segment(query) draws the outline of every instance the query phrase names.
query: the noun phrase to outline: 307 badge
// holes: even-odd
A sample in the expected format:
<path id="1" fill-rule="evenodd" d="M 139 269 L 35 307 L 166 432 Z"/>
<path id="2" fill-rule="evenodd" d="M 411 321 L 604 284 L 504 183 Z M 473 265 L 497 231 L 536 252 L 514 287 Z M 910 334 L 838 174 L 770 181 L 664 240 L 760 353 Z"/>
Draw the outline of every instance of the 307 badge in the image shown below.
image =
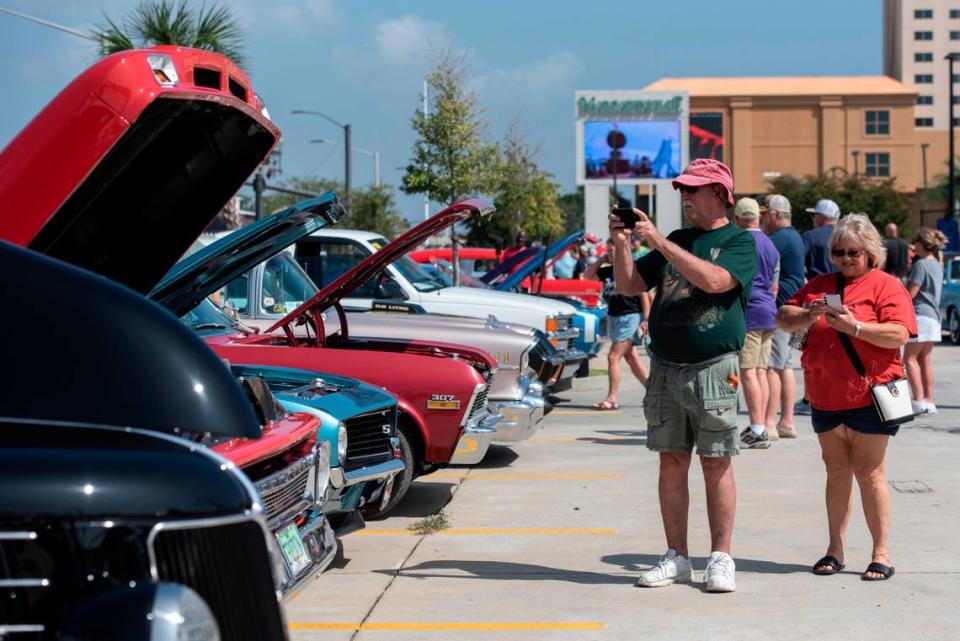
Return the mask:
<path id="1" fill-rule="evenodd" d="M 426 402 L 427 409 L 440 410 L 459 410 L 461 405 L 460 400 L 457 400 L 454 395 L 437 394 L 433 394 L 430 399 Z"/>

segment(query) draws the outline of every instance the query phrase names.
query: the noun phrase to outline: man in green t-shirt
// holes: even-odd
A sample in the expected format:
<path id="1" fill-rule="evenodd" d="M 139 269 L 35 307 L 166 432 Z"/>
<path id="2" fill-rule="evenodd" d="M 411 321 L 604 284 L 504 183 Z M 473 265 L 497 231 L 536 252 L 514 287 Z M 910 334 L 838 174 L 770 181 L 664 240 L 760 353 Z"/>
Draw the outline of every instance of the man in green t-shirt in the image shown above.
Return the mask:
<path id="1" fill-rule="evenodd" d="M 732 175 L 724 163 L 709 159 L 694 160 L 672 183 L 681 193 L 683 213 L 692 226 L 664 237 L 642 211 L 634 210 L 640 218 L 634 229 L 653 251 L 634 261 L 631 256 L 630 233 L 616 215 L 610 215 L 610 235 L 614 242 L 615 281 L 621 294 L 634 295 L 656 287 L 657 293 L 649 319 L 651 366 L 644 405 L 647 428 L 647 447 L 660 455 L 659 496 L 668 549 L 655 567 L 640 574 L 637 586 L 656 587 L 692 580 L 687 542 L 689 494 L 687 477 L 694 446 L 700 458 L 705 480 L 712 549 L 705 573 L 707 592 L 730 592 L 735 590 L 735 565 L 730 553 L 736 501 L 736 490 L 731 458 L 738 453 L 739 445 L 736 410 L 739 381 L 738 351 L 742 348 L 746 331 L 745 310 L 757 264 L 756 244 L 751 235 L 729 222 L 725 210 L 734 205 Z"/>

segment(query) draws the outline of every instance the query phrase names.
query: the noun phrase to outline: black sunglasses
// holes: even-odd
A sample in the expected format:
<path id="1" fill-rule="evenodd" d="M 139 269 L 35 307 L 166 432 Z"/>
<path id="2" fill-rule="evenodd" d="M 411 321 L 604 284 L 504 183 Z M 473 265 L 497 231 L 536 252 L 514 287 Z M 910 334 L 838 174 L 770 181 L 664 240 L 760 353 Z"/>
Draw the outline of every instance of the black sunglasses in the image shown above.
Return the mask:
<path id="1" fill-rule="evenodd" d="M 831 255 L 836 258 L 841 258 L 845 256 L 852 258 L 858 258 L 862 256 L 864 252 L 862 249 L 833 249 L 831 251 Z"/>
<path id="2" fill-rule="evenodd" d="M 697 192 L 700 186 L 691 186 L 680 184 L 678 188 L 680 192 L 688 194 L 693 194 Z"/>

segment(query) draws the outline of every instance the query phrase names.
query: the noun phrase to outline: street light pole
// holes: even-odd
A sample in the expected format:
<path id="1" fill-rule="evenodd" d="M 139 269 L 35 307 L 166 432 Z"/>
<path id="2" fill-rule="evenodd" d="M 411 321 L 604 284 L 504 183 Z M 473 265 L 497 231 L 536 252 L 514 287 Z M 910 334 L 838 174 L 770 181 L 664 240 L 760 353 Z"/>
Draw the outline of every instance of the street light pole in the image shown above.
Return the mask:
<path id="1" fill-rule="evenodd" d="M 345 209 L 349 211 L 351 179 L 351 125 L 341 123 L 335 119 L 321 112 L 310 110 L 303 110 L 297 109 L 290 113 L 297 115 L 315 115 L 323 118 L 335 125 L 343 129 L 344 135 L 344 146 L 345 152 L 344 161 L 345 165 L 344 172 L 344 185 L 343 204 Z"/>
<path id="2" fill-rule="evenodd" d="M 927 160 L 927 148 L 929 147 L 929 143 L 921 143 L 922 160 L 923 180 L 923 184 L 924 190 L 928 188 Z"/>
<path id="3" fill-rule="evenodd" d="M 380 187 L 381 182 L 380 177 L 380 155 L 378 150 L 374 151 L 370 151 L 362 148 L 352 147 L 352 151 L 372 158 L 374 162 L 374 183 L 375 187 Z M 323 139 L 311 139 L 310 143 L 341 145 L 341 142 Z"/>
<path id="4" fill-rule="evenodd" d="M 854 176 L 859 175 L 859 157 L 860 151 L 851 151 L 854 161 Z"/>

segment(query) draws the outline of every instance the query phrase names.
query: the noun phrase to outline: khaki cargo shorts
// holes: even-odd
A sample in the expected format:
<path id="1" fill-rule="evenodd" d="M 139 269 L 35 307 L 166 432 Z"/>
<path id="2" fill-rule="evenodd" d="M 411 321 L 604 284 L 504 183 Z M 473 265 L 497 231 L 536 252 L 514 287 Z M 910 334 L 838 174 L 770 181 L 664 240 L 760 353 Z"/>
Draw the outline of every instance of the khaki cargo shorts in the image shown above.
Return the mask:
<path id="1" fill-rule="evenodd" d="M 647 425 L 647 448 L 653 451 L 663 452 L 692 453 L 695 445 L 697 455 L 709 457 L 725 457 L 739 454 L 739 440 L 737 418 L 737 389 L 739 385 L 738 353 L 730 353 L 701 363 L 677 364 L 651 357 L 650 375 L 643 404 Z"/>
<path id="2" fill-rule="evenodd" d="M 769 364 L 775 330 L 770 328 L 769 330 L 751 330 L 746 332 L 744 345 L 739 356 L 740 369 L 760 368 L 767 369 Z"/>

